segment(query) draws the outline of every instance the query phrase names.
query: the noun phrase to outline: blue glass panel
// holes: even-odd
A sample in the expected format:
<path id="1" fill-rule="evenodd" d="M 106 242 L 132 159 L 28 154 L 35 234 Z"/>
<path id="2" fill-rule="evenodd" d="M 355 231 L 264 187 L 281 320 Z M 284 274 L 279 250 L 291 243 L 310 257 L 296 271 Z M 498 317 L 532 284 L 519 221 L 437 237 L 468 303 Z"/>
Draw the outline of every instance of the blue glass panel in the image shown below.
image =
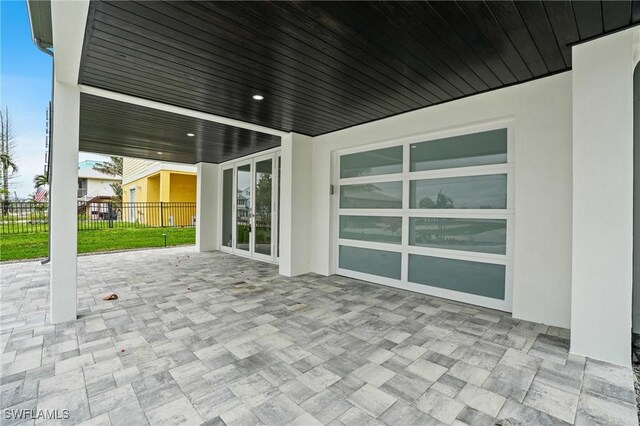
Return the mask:
<path id="1" fill-rule="evenodd" d="M 340 208 L 393 208 L 398 209 L 402 208 L 402 182 L 382 182 L 380 183 L 345 185 L 340 186 Z"/>
<path id="2" fill-rule="evenodd" d="M 505 209 L 507 205 L 507 174 L 502 174 L 491 175 L 471 176 L 417 180 L 410 182 L 410 208 L 433 209 Z"/>
<path id="3" fill-rule="evenodd" d="M 393 147 L 345 155 L 341 156 L 340 163 L 340 178 L 347 178 L 395 173 L 401 173 L 403 161 L 403 146 Z"/>
<path id="4" fill-rule="evenodd" d="M 489 131 L 411 144 L 410 157 L 410 171 L 422 171 L 451 168 L 507 163 L 507 128 Z"/>
<path id="5" fill-rule="evenodd" d="M 340 238 L 357 240 L 400 244 L 402 237 L 402 218 L 398 217 L 366 216 L 340 215 Z"/>
<path id="6" fill-rule="evenodd" d="M 339 267 L 341 268 L 363 273 L 396 279 L 400 279 L 401 275 L 401 253 L 378 250 L 344 246 L 339 246 Z"/>
<path id="7" fill-rule="evenodd" d="M 505 219 L 471 219 L 449 218 L 410 218 L 409 239 L 409 245 L 467 251 L 502 254 L 506 254 L 506 232 L 507 224 Z"/>
<path id="8" fill-rule="evenodd" d="M 408 277 L 410 282 L 477 295 L 483 296 L 495 299 L 504 300 L 505 296 L 505 275 L 506 267 L 502 265 L 418 255 L 409 254 Z"/>

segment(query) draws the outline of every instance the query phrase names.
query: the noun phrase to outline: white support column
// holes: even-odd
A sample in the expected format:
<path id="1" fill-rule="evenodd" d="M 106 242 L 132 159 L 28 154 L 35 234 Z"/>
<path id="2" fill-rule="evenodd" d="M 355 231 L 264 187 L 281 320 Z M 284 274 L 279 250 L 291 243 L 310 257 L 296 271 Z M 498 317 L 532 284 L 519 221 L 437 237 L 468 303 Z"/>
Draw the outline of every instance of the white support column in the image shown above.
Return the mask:
<path id="1" fill-rule="evenodd" d="M 219 185 L 219 167 L 217 164 L 205 163 L 197 163 L 197 184 L 196 207 L 196 247 L 199 252 L 219 250 L 219 237 L 218 235 L 220 196 L 218 189 Z"/>
<path id="2" fill-rule="evenodd" d="M 53 39 L 55 48 L 54 69 L 53 129 L 51 177 L 50 257 L 50 321 L 54 324 L 75 320 L 77 313 L 77 200 L 78 172 L 80 91 L 77 84 L 83 43 L 90 0 L 78 0 L 76 1 L 51 1 L 51 7 Z"/>
<path id="3" fill-rule="evenodd" d="M 50 320 L 52 324 L 75 320 L 77 308 L 77 203 L 79 140 L 79 116 L 80 100 L 78 87 L 56 81 L 54 89 L 54 104 L 51 182 L 50 252 L 51 256 L 50 273 Z"/>
<path id="4" fill-rule="evenodd" d="M 633 193 L 633 77 L 634 66 L 633 51 L 638 29 L 630 29 L 573 47 L 573 214 L 571 352 L 630 367 L 631 336 Z"/>
<path id="5" fill-rule="evenodd" d="M 281 172 L 280 195 L 280 246 L 279 273 L 286 276 L 294 276 L 310 272 L 311 264 L 312 198 L 311 194 L 312 182 L 312 138 L 294 133 L 290 133 L 281 139 Z"/>

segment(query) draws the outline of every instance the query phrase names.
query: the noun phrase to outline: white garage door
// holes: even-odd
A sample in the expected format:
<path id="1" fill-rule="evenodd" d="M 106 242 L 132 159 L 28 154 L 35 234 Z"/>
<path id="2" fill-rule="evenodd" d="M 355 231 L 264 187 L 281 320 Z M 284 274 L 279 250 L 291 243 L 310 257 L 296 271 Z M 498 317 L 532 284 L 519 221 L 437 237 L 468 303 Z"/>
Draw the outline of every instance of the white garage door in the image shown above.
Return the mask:
<path id="1" fill-rule="evenodd" d="M 412 140 L 338 153 L 336 157 L 336 171 L 339 175 L 336 228 L 336 262 L 338 274 L 511 312 L 512 290 L 514 208 L 513 189 L 512 133 L 508 125 L 497 127 L 477 129 L 472 132 L 445 135 L 436 138 Z"/>

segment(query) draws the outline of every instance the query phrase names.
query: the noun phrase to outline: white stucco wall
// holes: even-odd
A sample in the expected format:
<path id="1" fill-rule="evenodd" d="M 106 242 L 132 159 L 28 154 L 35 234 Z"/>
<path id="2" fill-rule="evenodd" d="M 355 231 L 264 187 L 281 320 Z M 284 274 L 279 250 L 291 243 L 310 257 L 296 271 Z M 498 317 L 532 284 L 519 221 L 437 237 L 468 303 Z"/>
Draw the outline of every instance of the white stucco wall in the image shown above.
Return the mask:
<path id="1" fill-rule="evenodd" d="M 53 135 L 52 149 L 52 171 L 50 196 L 51 210 L 49 223 L 51 264 L 50 269 L 50 308 L 49 321 L 53 324 L 76 320 L 77 314 L 77 199 L 79 140 L 80 94 L 77 84 L 81 54 L 89 5 L 89 0 L 82 0 L 75 2 L 56 1 L 51 3 L 53 38 L 55 47 L 53 108 L 56 112 L 53 118 L 53 125 L 56 130 Z"/>
<path id="2" fill-rule="evenodd" d="M 218 233 L 221 214 L 221 170 L 218 164 L 202 163 L 197 163 L 196 208 L 196 249 L 201 252 L 219 250 L 220 237 Z"/>
<path id="3" fill-rule="evenodd" d="M 87 196 L 111 196 L 116 195 L 111 186 L 111 183 L 116 183 L 120 180 L 112 180 L 90 179 L 90 177 L 87 181 Z"/>
<path id="4" fill-rule="evenodd" d="M 331 261 L 332 210 L 329 189 L 331 183 L 332 153 L 337 150 L 418 135 L 454 130 L 494 121 L 513 119 L 515 142 L 515 235 L 513 317 L 564 327 L 570 327 L 571 285 L 572 202 L 572 89 L 571 72 L 566 72 L 558 75 L 412 112 L 313 138 L 312 197 L 311 215 L 312 221 L 311 271 L 323 274 L 333 273 Z"/>
<path id="5" fill-rule="evenodd" d="M 286 276 L 294 276 L 306 273 L 311 271 L 312 242 L 310 238 L 312 227 L 312 216 L 311 212 L 312 202 L 312 155 L 313 138 L 293 133 L 282 137 L 281 152 L 280 212 L 280 244 L 279 273 Z"/>
<path id="6" fill-rule="evenodd" d="M 573 283 L 571 352 L 628 366 L 631 361 L 631 344 L 633 237 L 633 75 L 636 63 L 633 46 L 638 44 L 640 33 L 638 29 L 631 29 L 573 47 L 573 142 L 574 184 L 573 195 Z"/>

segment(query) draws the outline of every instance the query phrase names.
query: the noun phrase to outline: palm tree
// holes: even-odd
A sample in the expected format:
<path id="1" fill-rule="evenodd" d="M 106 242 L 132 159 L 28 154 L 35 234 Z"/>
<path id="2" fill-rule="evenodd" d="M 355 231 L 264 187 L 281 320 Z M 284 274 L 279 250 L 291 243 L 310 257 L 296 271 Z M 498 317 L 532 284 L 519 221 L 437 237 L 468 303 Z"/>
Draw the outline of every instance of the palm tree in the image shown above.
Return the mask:
<path id="1" fill-rule="evenodd" d="M 10 183 L 12 179 L 15 179 L 15 175 L 18 169 L 14 155 L 16 144 L 13 132 L 13 124 L 9 113 L 8 106 L 0 110 L 0 195 L 2 198 L 2 214 L 7 216 L 9 209 L 9 205 Z M 11 169 L 11 173 L 8 171 Z"/>
<path id="2" fill-rule="evenodd" d="M 99 162 L 94 165 L 93 169 L 102 173 L 114 176 L 123 176 L 123 157 L 111 156 L 110 157 L 109 161 Z M 111 200 L 117 203 L 122 202 L 122 185 L 119 183 L 111 183 L 110 185 L 113 190 L 115 194 Z"/>
<path id="3" fill-rule="evenodd" d="M 3 170 L 7 170 L 11 169 L 12 173 L 16 173 L 18 171 L 18 167 L 16 163 L 15 163 L 10 155 L 6 153 L 0 153 L 0 166 Z"/>
<path id="4" fill-rule="evenodd" d="M 98 171 L 102 173 L 114 176 L 122 176 L 123 172 L 123 157 L 111 156 L 110 157 L 109 161 L 99 162 L 94 165 L 93 169 Z"/>
<path id="5" fill-rule="evenodd" d="M 34 184 L 34 188 L 38 189 L 38 188 L 49 185 L 48 176 L 44 174 L 37 174 L 39 175 L 35 175 L 33 180 Z"/>

